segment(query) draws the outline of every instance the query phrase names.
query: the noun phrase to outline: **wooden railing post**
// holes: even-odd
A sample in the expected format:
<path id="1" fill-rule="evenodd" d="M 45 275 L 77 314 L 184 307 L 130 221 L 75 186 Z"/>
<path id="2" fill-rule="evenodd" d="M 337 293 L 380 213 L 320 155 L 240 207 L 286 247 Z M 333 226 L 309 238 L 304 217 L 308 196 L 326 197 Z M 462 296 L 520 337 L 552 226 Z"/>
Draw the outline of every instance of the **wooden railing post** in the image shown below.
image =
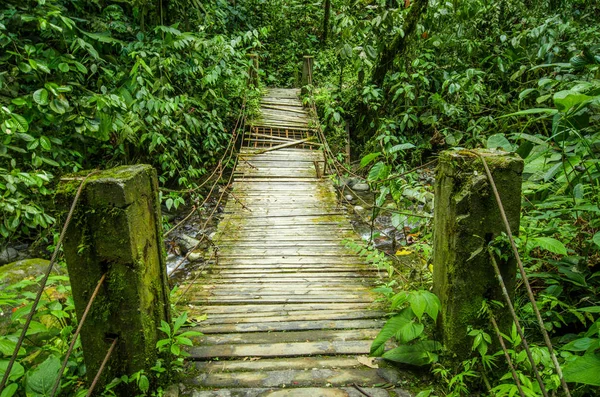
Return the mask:
<path id="1" fill-rule="evenodd" d="M 313 84 L 313 70 L 314 58 L 315 57 L 307 55 L 303 57 L 302 78 L 302 85 L 304 88 L 304 86 Z"/>
<path id="2" fill-rule="evenodd" d="M 472 341 L 468 335 L 467 327 L 484 328 L 488 325 L 488 318 L 478 316 L 484 300 L 504 302 L 502 291 L 495 273 L 488 250 L 488 243 L 503 233 L 505 229 L 498 207 L 479 154 L 485 157 L 497 185 L 512 231 L 519 231 L 523 161 L 517 155 L 496 151 L 481 150 L 476 152 L 464 151 L 446 151 L 439 156 L 435 189 L 434 231 L 433 244 L 434 291 L 441 301 L 441 311 L 438 323 L 444 345 L 450 354 L 461 360 L 467 358 L 471 351 Z M 511 259 L 498 261 L 502 276 L 510 294 L 514 290 L 516 275 L 516 263 Z M 505 308 L 495 314 L 504 332 L 511 323 L 512 318 Z"/>
<path id="3" fill-rule="evenodd" d="M 100 386 L 119 376 L 132 374 L 142 369 L 148 371 L 156 362 L 156 343 L 161 337 L 158 328 L 162 320 L 170 321 L 169 295 L 161 232 L 161 220 L 156 173 L 150 165 L 134 165 L 103 171 L 89 178 L 83 190 L 79 203 L 65 237 L 64 249 L 77 317 L 81 318 L 90 297 L 100 279 L 105 275 L 104 281 L 82 327 L 81 340 L 89 381 L 94 377 L 113 341 L 117 338 L 117 343 L 100 381 Z M 63 178 L 57 193 L 59 202 L 70 203 L 81 178 L 75 176 Z"/>
<path id="4" fill-rule="evenodd" d="M 259 83 L 259 64 L 258 55 L 256 54 L 248 54 L 248 56 L 251 60 L 251 64 L 249 67 L 248 72 L 249 78 L 248 82 L 249 86 L 254 87 L 258 87 Z"/>

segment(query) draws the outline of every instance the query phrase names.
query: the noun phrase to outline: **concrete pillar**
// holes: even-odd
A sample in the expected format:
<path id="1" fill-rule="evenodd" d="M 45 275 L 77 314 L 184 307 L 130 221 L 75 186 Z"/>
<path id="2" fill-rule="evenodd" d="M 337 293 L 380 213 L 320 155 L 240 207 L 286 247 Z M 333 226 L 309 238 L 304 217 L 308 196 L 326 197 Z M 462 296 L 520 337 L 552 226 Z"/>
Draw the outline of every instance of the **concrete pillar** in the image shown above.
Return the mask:
<path id="1" fill-rule="evenodd" d="M 467 335 L 467 326 L 487 328 L 488 318 L 477 318 L 484 299 L 504 302 L 501 291 L 492 266 L 488 251 L 488 243 L 505 231 L 498 207 L 480 158 L 470 151 L 447 151 L 440 154 L 435 187 L 434 234 L 433 241 L 434 292 L 441 300 L 441 311 L 438 323 L 443 343 L 448 351 L 458 359 L 465 359 L 471 352 L 472 338 Z M 523 162 L 517 155 L 496 151 L 481 150 L 477 152 L 485 157 L 498 189 L 513 233 L 517 234 L 519 229 Z M 514 260 L 510 259 L 497 262 L 510 294 L 514 290 L 516 267 Z M 513 321 L 507 312 L 495 312 L 503 330 Z M 512 257 L 508 248 L 507 256 Z"/>
<path id="2" fill-rule="evenodd" d="M 248 54 L 248 56 L 251 60 L 252 62 L 248 69 L 249 80 L 248 82 L 249 86 L 258 87 L 259 83 L 259 73 L 258 75 L 259 69 L 259 64 L 258 55 L 256 54 Z"/>
<path id="3" fill-rule="evenodd" d="M 150 165 L 134 165 L 103 171 L 89 178 L 85 186 L 64 242 L 64 251 L 71 283 L 76 312 L 80 319 L 99 278 L 106 273 L 106 278 L 82 328 L 81 339 L 89 381 L 93 379 L 113 340 L 118 337 L 118 342 L 99 383 L 105 384 L 117 376 L 128 375 L 142 369 L 149 370 L 156 362 L 156 341 L 163 337 L 157 329 L 161 320 L 170 321 L 169 295 L 163 250 L 157 180 L 155 171 Z M 57 195 L 58 200 L 67 209 L 81 181 L 77 176 L 64 178 L 61 182 Z"/>

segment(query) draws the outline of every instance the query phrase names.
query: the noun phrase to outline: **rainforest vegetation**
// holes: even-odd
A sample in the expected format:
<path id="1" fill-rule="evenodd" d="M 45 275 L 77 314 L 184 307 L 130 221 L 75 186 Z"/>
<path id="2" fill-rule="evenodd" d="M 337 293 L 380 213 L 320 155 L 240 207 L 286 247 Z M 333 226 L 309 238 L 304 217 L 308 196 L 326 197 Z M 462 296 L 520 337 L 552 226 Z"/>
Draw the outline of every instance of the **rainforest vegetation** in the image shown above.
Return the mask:
<path id="1" fill-rule="evenodd" d="M 440 151 L 456 148 L 494 148 L 517 153 L 524 161 L 522 215 L 517 243 L 544 322 L 573 396 L 595 396 L 600 385 L 600 70 L 600 2 L 584 0 L 322 0 L 2 0 L 0 10 L 0 250 L 7 258 L 15 247 L 24 246 L 36 256 L 49 257 L 61 232 L 53 195 L 60 177 L 68 173 L 144 162 L 157 168 L 165 209 L 191 204 L 197 197 L 189 194 L 214 168 L 225 149 L 242 106 L 251 110 L 261 88 L 248 87 L 249 54 L 259 55 L 261 86 L 299 87 L 303 55 L 314 55 L 314 75 L 305 101 L 315 103 L 325 134 L 339 160 L 367 179 L 379 206 L 388 205 L 423 216 L 392 215 L 393 226 L 412 235 L 403 248 L 418 255 L 423 266 L 409 271 L 420 275 L 403 284 L 392 278 L 380 287 L 397 321 L 391 335 L 408 346 L 429 340 L 438 308 L 416 309 L 431 284 L 431 225 L 426 216 L 430 211 L 431 183 L 410 170 L 434 160 Z M 52 276 L 52 295 L 38 311 L 37 321 L 1 396 L 48 395 L 47 377 L 56 371 L 76 322 L 66 276 Z M 432 348 L 394 361 L 427 366 L 433 379 L 419 396 L 516 395 L 517 390 L 492 329 L 473 329 L 473 358 L 453 366 L 444 365 L 443 352 Z M 32 297 L 30 287 L 36 280 L 23 280 L 0 292 L 0 302 L 11 322 L 0 327 L 0 373 L 4 372 Z M 544 383 L 552 396 L 563 393 L 522 282 L 518 282 L 515 305 Z M 542 395 L 515 330 L 506 336 L 507 348 L 527 396 Z M 181 369 L 182 356 L 178 346 L 154 374 L 136 374 L 121 381 L 138 383 L 141 395 L 161 395 L 164 366 Z M 63 395 L 86 394 L 81 379 L 85 373 L 80 350 L 75 350 L 61 387 Z M 491 244 L 498 254 L 512 255 L 504 238 Z M 390 259 L 372 250 L 369 258 L 383 266 Z M 163 346 L 179 345 L 169 327 Z"/>

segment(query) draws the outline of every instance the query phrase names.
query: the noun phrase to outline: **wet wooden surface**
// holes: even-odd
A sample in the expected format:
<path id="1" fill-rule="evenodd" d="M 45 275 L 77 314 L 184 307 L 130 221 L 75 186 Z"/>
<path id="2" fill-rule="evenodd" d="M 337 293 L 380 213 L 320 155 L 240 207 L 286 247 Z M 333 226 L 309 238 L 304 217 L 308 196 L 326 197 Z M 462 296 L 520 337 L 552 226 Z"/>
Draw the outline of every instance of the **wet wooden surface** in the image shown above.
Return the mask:
<path id="1" fill-rule="evenodd" d="M 256 124 L 262 127 L 260 131 L 250 129 L 250 139 L 246 139 L 235 174 L 235 181 L 214 241 L 219 253 L 207 269 L 207 274 L 190 287 L 185 305 L 193 317 L 206 315 L 207 319 L 197 329 L 205 334 L 189 352 L 201 374 L 191 379 L 189 395 L 201 397 L 220 396 L 363 396 L 352 384 L 367 387 L 372 396 L 389 396 L 388 390 L 372 388 L 374 385 L 391 384 L 398 374 L 388 368 L 369 368 L 356 359 L 367 356 L 371 342 L 385 321 L 385 313 L 377 306 L 372 288 L 379 276 L 378 271 L 345 245 L 346 240 L 357 240 L 345 211 L 339 205 L 333 185 L 328 178 L 318 178 L 315 165 L 324 161 L 318 146 L 300 145 L 265 151 L 281 143 L 309 137 L 311 123 L 298 98 L 298 90 L 271 89 L 266 93 L 262 103 L 263 116 Z M 397 388 L 394 395 L 410 395 Z M 267 136 L 270 130 L 276 131 L 273 140 Z M 290 125 L 301 129 L 291 131 Z"/>

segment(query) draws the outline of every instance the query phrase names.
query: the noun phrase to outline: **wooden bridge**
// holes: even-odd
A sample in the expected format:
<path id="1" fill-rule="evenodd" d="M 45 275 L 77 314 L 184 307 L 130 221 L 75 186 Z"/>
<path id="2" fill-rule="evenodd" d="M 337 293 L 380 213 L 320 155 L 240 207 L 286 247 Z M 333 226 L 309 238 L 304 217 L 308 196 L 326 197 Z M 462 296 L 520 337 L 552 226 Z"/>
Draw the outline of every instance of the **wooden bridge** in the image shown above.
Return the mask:
<path id="1" fill-rule="evenodd" d="M 318 143 L 312 139 L 312 121 L 299 100 L 299 90 L 270 89 L 262 99 L 260 119 L 253 122 L 245 136 L 224 218 L 220 223 L 214 243 L 218 250 L 209 267 L 208 274 L 191 286 L 185 308 L 196 316 L 207 314 L 207 319 L 198 330 L 206 334 L 190 352 L 198 372 L 187 385 L 190 394 L 197 397 L 228 396 L 370 396 L 411 395 L 394 387 L 400 379 L 397 371 L 390 368 L 378 368 L 367 360 L 371 342 L 383 325 L 385 313 L 378 308 L 371 290 L 378 276 L 377 270 L 345 246 L 345 240 L 357 239 L 345 210 L 339 205 L 333 185 L 323 174 L 324 157 Z"/>

